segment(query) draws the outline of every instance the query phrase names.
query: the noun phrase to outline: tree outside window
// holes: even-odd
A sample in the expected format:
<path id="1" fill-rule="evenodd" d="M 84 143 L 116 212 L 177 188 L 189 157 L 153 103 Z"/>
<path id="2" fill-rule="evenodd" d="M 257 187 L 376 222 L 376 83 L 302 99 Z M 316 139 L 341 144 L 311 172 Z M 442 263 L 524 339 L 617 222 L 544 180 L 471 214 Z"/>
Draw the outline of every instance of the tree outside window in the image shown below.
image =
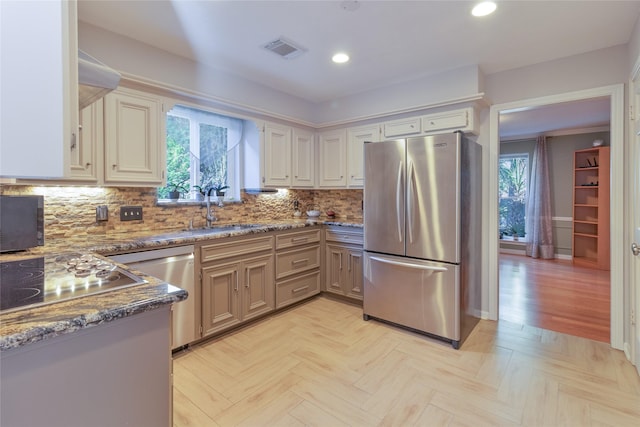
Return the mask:
<path id="1" fill-rule="evenodd" d="M 513 155 L 504 155 L 500 156 L 499 165 L 499 213 L 500 223 L 499 225 L 501 234 L 521 237 L 525 237 L 525 223 L 526 201 L 528 182 L 528 167 L 529 163 L 528 154 L 517 154 Z"/>
<path id="2" fill-rule="evenodd" d="M 158 189 L 158 199 L 168 198 L 168 192 L 178 185 L 185 193 L 183 197 L 189 199 L 197 199 L 200 194 L 206 194 L 211 189 L 226 187 L 227 191 L 226 199 L 238 197 L 239 168 L 238 161 L 239 142 L 242 135 L 243 121 L 202 110 L 177 105 L 167 115 L 166 127 L 167 141 L 167 187 Z"/>

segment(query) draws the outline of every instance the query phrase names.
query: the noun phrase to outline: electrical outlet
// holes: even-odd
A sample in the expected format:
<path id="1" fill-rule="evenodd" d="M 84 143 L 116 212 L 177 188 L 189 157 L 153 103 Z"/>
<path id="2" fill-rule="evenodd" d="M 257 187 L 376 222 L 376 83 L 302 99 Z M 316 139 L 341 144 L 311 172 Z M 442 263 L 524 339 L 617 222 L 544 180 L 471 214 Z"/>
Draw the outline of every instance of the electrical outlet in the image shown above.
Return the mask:
<path id="1" fill-rule="evenodd" d="M 143 210 L 142 206 L 122 206 L 120 209 L 120 220 L 124 221 L 143 220 Z"/>

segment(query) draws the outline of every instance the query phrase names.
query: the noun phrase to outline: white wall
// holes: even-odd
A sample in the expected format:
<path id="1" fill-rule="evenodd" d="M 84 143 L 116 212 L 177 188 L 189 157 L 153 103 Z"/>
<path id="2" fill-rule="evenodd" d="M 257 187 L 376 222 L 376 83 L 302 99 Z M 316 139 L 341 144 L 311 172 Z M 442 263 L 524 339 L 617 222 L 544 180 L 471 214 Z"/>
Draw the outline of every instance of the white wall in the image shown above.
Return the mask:
<path id="1" fill-rule="evenodd" d="M 636 23 L 629 42 L 629 73 L 633 72 L 632 68 L 636 65 L 638 60 L 640 60 L 640 16 L 636 22 Z"/>

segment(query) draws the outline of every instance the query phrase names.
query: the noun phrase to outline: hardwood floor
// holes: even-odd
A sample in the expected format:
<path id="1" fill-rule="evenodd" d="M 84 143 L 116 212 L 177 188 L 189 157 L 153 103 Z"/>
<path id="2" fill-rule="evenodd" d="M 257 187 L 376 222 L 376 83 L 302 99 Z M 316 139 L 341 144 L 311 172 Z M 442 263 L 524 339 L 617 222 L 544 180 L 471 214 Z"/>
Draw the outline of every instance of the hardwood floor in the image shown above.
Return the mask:
<path id="1" fill-rule="evenodd" d="M 499 272 L 500 276 L 499 318 L 513 322 L 542 328 L 610 343 L 610 272 L 575 266 L 570 261 L 560 260 L 539 260 L 524 256 L 500 254 Z"/>
<path id="2" fill-rule="evenodd" d="M 448 344 L 374 321 L 362 321 L 362 308 L 320 297 L 223 337 L 194 347 L 174 357 L 174 426 L 533 426 L 637 426 L 640 420 L 640 380 L 634 368 L 620 352 L 603 343 L 504 321 L 481 321 L 459 350 L 453 350 Z"/>

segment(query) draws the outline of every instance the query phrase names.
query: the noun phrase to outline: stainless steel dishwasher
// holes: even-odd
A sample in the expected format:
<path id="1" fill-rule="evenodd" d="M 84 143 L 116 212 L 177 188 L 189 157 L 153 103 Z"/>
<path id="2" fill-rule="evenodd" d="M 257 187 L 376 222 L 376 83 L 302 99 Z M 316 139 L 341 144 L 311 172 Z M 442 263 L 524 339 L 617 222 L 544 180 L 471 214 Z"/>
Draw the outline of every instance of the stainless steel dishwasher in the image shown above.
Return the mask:
<path id="1" fill-rule="evenodd" d="M 174 304 L 172 310 L 172 350 L 181 347 L 196 339 L 195 312 L 194 256 L 194 245 L 183 246 L 110 256 L 109 258 L 115 261 L 176 286 L 186 290 L 189 294 L 188 299 Z"/>

